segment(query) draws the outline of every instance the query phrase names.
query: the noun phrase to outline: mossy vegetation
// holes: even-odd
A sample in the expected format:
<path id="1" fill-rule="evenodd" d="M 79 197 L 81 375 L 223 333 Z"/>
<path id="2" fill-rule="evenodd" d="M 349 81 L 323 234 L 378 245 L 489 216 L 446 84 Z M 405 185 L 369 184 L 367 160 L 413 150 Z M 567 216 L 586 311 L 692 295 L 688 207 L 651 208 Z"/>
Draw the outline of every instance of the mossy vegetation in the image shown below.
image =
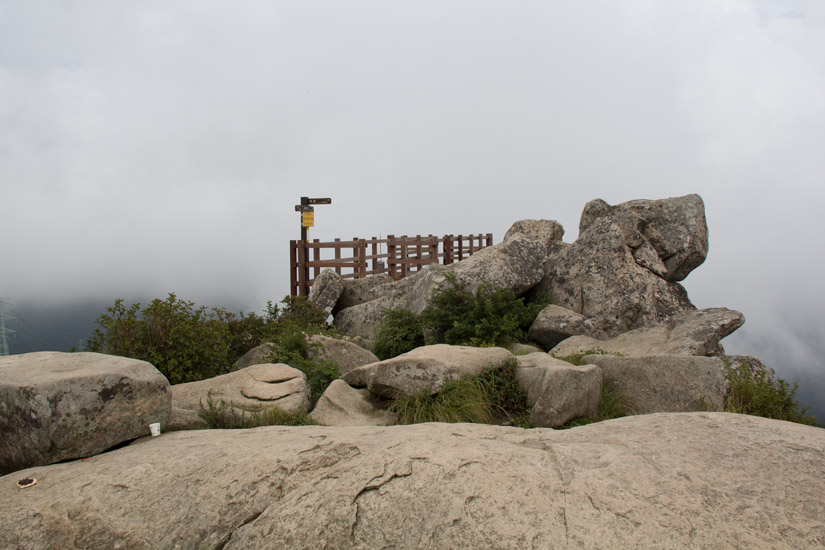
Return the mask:
<path id="1" fill-rule="evenodd" d="M 617 352 L 612 352 L 603 350 L 600 348 L 596 348 L 565 356 L 553 356 L 556 358 L 567 362 L 577 366 L 583 366 L 583 357 L 590 355 L 611 355 L 619 357 L 624 357 L 624 354 Z"/>

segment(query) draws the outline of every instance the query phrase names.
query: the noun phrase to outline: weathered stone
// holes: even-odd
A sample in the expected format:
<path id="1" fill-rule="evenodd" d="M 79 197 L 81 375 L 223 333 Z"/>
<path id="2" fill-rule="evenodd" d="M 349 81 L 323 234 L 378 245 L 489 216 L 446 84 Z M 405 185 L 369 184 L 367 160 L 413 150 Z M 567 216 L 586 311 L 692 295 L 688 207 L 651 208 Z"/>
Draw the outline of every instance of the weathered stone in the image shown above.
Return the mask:
<path id="1" fill-rule="evenodd" d="M 31 466 L 49 464 L 64 460 L 92 456 L 121 443 L 149 434 L 148 424 L 160 423 L 164 429 L 170 416 L 170 393 L 168 381 L 155 367 L 144 361 L 95 353 L 38 352 L 0 357 L 0 475 Z"/>
<path id="2" fill-rule="evenodd" d="M 232 370 L 235 371 L 240 370 L 253 365 L 269 363 L 274 350 L 273 344 L 266 342 L 250 350 L 246 353 L 233 364 Z"/>
<path id="3" fill-rule="evenodd" d="M 127 548 L 131 549 L 222 548 L 227 550 L 349 548 L 588 548 L 818 548 L 825 545 L 825 429 L 779 421 L 724 413 L 686 413 L 633 416 L 566 430 L 524 429 L 470 424 L 426 424 L 384 427 L 265 427 L 252 430 L 215 430 L 168 433 L 83 461 L 34 468 L 0 478 L 0 540 L 7 548 Z M 21 491 L 15 484 L 24 474 L 41 480 L 36 486 Z"/>
<path id="4" fill-rule="evenodd" d="M 671 282 L 681 281 L 694 269 L 705 261 L 708 250 L 708 232 L 703 201 L 699 195 L 693 195 L 657 200 L 636 200 L 612 206 L 598 198 L 585 206 L 580 222 L 580 233 L 584 233 L 599 218 L 608 219 L 618 223 L 622 229 L 627 243 L 633 250 L 638 263 Z"/>
<path id="5" fill-rule="evenodd" d="M 198 415 L 202 407 L 206 407 L 208 398 L 217 406 L 223 400 L 228 405 L 245 410 L 254 411 L 276 408 L 289 413 L 307 413 L 309 405 L 310 393 L 304 373 L 285 364 L 257 364 L 243 369 L 202 381 L 180 384 L 172 386 L 172 417 L 169 424 L 169 430 L 182 430 L 203 428 L 207 425 Z"/>
<path id="6" fill-rule="evenodd" d="M 374 300 L 349 307 L 338 312 L 334 317 L 333 323 L 339 333 L 353 338 L 358 337 L 370 341 L 374 340 L 385 317 L 385 311 L 402 306 L 394 301 L 389 295 Z"/>
<path id="7" fill-rule="evenodd" d="M 634 329 L 660 322 L 678 313 L 695 309 L 681 284 L 668 282 L 637 262 L 620 226 L 609 217 L 599 217 L 591 223 L 573 244 L 565 247 L 550 257 L 545 268 L 545 275 L 533 292 L 546 292 L 551 303 L 579 314 L 590 320 L 609 337 Z"/>
<path id="8" fill-rule="evenodd" d="M 528 219 L 515 222 L 506 233 L 503 240 L 506 241 L 517 234 L 522 234 L 527 236 L 540 242 L 545 246 L 547 254 L 551 254 L 564 246 L 562 239 L 564 234 L 564 230 L 561 224 L 554 220 L 540 220 Z"/>
<path id="9" fill-rule="evenodd" d="M 386 291 L 386 286 L 390 285 L 394 282 L 388 274 L 379 274 L 363 278 L 355 279 L 345 279 L 343 290 L 333 311 L 334 316 L 341 310 L 373 300 L 383 295 Z"/>
<path id="10" fill-rule="evenodd" d="M 480 348 L 439 344 L 420 347 L 391 359 L 354 369 L 342 377 L 349 385 L 356 387 L 366 387 L 372 393 L 387 397 L 396 397 L 400 395 L 412 395 L 424 391 L 429 391 L 433 394 L 438 393 L 445 383 L 459 378 L 478 376 L 485 368 L 500 368 L 515 357 L 509 351 L 498 347 Z"/>
<path id="11" fill-rule="evenodd" d="M 549 352 L 557 358 L 592 350 L 599 350 L 635 357 L 651 355 L 716 355 L 723 352 L 720 340 L 733 332 L 744 323 L 744 317 L 740 312 L 723 308 L 712 308 L 677 314 L 667 322 L 630 331 L 608 340 L 598 340 L 583 336 L 575 336 L 563 341 Z"/>
<path id="12" fill-rule="evenodd" d="M 519 366 L 516 371 L 516 376 L 519 383 L 528 393 L 528 402 L 532 407 L 530 419 L 531 426 L 557 428 L 576 418 L 585 417 L 595 417 L 598 413 L 601 399 L 602 377 L 600 369 L 594 365 L 574 366 L 542 352 L 517 357 Z"/>
<path id="13" fill-rule="evenodd" d="M 723 411 L 728 386 L 724 362 L 720 358 L 677 355 L 666 355 L 635 357 L 619 357 L 607 355 L 591 355 L 583 357 L 582 362 L 601 367 L 605 387 L 622 395 L 629 414 L 645 414 L 659 412 Z"/>
<path id="14" fill-rule="evenodd" d="M 344 289 L 344 280 L 334 269 L 324 269 L 314 281 L 307 300 L 323 310 L 327 315 L 331 314 L 336 304 Z"/>
<path id="15" fill-rule="evenodd" d="M 318 359 L 324 359 L 332 361 L 338 366 L 340 375 L 343 375 L 355 368 L 379 361 L 378 357 L 371 352 L 350 341 L 319 335 L 313 335 L 308 338 L 308 358 L 313 360 Z"/>
<path id="16" fill-rule="evenodd" d="M 372 394 L 366 389 L 354 389 L 341 379 L 337 379 L 330 384 L 321 396 L 310 415 L 311 418 L 323 425 L 332 426 L 381 426 L 390 425 L 395 422 L 396 415 L 385 408 L 382 399 Z"/>
<path id="17" fill-rule="evenodd" d="M 594 322 L 581 315 L 563 307 L 551 304 L 547 306 L 541 311 L 532 324 L 528 333 L 530 338 L 540 344 L 546 349 L 550 349 L 567 338 L 574 335 L 584 335 L 599 339 L 606 336 L 602 330 L 598 328 Z"/>

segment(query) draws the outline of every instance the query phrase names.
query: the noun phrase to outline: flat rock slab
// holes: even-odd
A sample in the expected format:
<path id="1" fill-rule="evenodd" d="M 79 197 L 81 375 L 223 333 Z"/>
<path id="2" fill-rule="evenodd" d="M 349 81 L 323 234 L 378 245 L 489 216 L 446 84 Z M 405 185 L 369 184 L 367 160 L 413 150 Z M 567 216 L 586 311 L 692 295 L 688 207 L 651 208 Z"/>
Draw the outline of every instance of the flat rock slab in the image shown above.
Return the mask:
<path id="1" fill-rule="evenodd" d="M 167 424 L 170 413 L 170 392 L 168 380 L 152 365 L 144 361 L 95 353 L 38 352 L 0 357 L 0 473 L 5 474 L 30 466 L 48 464 L 64 460 L 92 456 L 121 443 L 149 434 L 149 423 Z"/>
<path id="2" fill-rule="evenodd" d="M 115 548 L 146 549 L 197 548 L 255 549 L 382 548 L 410 549 L 545 548 L 811 548 L 825 545 L 825 429 L 727 413 L 688 413 L 634 416 L 562 431 L 463 424 L 429 424 L 372 428 L 272 427 L 243 430 L 175 432 L 144 440 L 88 460 L 35 468 L 0 478 L 0 542 L 8 548 Z M 40 481 L 26 490 L 15 485 L 24 474 Z"/>
<path id="3" fill-rule="evenodd" d="M 446 382 L 462 378 L 475 377 L 487 368 L 500 368 L 515 357 L 505 349 L 496 347 L 482 348 L 437 344 L 418 348 L 394 358 L 354 369 L 342 377 L 349 385 L 356 387 L 365 387 L 374 394 L 392 398 L 401 395 L 412 395 L 425 391 L 437 394 Z"/>
<path id="4" fill-rule="evenodd" d="M 563 357 L 583 352 L 600 350 L 606 352 L 636 357 L 654 355 L 684 355 L 703 356 L 723 351 L 719 341 L 737 329 L 744 323 L 744 317 L 740 312 L 724 308 L 711 308 L 677 314 L 668 321 L 654 325 L 633 330 L 607 340 L 600 340 L 584 336 L 573 336 L 561 342 L 549 352 L 556 357 Z"/>
<path id="5" fill-rule="evenodd" d="M 206 427 L 206 422 L 198 416 L 202 406 L 206 407 L 209 398 L 217 406 L 222 400 L 231 406 L 251 411 L 277 408 L 289 413 L 307 413 L 309 405 L 309 390 L 304 373 L 285 364 L 256 364 L 240 370 L 205 380 L 172 386 L 172 415 L 169 428 L 173 430 L 198 429 Z"/>
<path id="6" fill-rule="evenodd" d="M 714 357 L 672 356 L 665 355 L 641 357 L 618 357 L 606 355 L 588 355 L 582 361 L 599 367 L 602 372 L 605 387 L 620 394 L 624 398 L 629 414 L 644 414 L 658 412 L 720 411 L 724 409 L 725 396 L 728 390 L 725 364 L 722 359 Z"/>

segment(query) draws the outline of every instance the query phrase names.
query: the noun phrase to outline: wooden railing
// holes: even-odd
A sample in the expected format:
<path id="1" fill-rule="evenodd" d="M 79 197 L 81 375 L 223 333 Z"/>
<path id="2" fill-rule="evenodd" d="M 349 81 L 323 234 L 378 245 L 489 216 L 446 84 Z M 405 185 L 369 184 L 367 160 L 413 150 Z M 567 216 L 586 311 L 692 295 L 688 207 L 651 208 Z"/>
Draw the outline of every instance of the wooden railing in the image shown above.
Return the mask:
<path id="1" fill-rule="evenodd" d="M 473 235 L 446 235 L 442 237 L 418 235 L 414 237 L 389 235 L 385 238 L 354 239 L 347 241 L 335 240 L 331 242 L 320 242 L 317 238 L 311 242 L 291 240 L 290 245 L 290 294 L 295 295 L 307 295 L 315 279 L 323 268 L 332 268 L 344 278 L 361 278 L 386 272 L 394 280 L 399 280 L 433 262 L 447 265 L 459 261 L 492 244 L 493 238 L 490 233 Z M 327 254 L 331 249 L 332 258 Z"/>

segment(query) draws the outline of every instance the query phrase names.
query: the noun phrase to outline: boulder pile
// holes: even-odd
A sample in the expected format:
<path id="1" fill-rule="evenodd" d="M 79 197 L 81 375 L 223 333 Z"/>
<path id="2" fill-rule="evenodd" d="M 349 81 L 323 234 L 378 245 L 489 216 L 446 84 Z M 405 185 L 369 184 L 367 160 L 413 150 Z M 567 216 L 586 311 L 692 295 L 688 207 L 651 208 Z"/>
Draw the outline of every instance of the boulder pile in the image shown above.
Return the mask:
<path id="1" fill-rule="evenodd" d="M 708 237 L 702 199 L 693 195 L 663 200 L 638 200 L 612 206 L 598 199 L 585 205 L 576 242 L 563 243 L 563 227 L 552 219 L 515 222 L 502 241 L 450 266 L 432 265 L 398 282 L 384 276 L 348 281 L 327 270 L 316 279 L 310 298 L 332 316 L 343 339 L 307 336 L 310 358 L 334 361 L 342 374 L 319 396 L 311 396 L 305 373 L 286 365 L 269 363 L 272 347 L 265 343 L 242 357 L 228 375 L 172 387 L 152 365 L 141 361 L 89 353 L 36 353 L 0 359 L 0 548 L 513 548 L 738 547 L 793 548 L 825 546 L 825 430 L 721 412 L 730 389 L 726 369 L 740 363 L 765 370 L 758 358 L 726 356 L 721 340 L 745 323 L 742 313 L 721 307 L 697 310 L 680 282 L 707 257 Z M 427 345 L 382 362 L 367 349 L 389 308 L 423 311 L 449 273 L 471 290 L 483 285 L 507 289 L 527 300 L 550 297 L 528 331 L 533 343 L 510 348 Z M 502 426 L 429 424 L 398 426 L 387 402 L 400 396 L 435 395 L 450 381 L 508 367 L 527 396 L 532 430 Z M 198 413 L 209 399 L 244 409 L 308 413 L 320 426 L 194 431 L 207 425 Z M 623 397 L 632 416 L 564 431 L 552 431 L 576 418 L 596 416 L 606 388 Z M 151 423 L 161 423 L 163 436 L 146 438 Z"/>

